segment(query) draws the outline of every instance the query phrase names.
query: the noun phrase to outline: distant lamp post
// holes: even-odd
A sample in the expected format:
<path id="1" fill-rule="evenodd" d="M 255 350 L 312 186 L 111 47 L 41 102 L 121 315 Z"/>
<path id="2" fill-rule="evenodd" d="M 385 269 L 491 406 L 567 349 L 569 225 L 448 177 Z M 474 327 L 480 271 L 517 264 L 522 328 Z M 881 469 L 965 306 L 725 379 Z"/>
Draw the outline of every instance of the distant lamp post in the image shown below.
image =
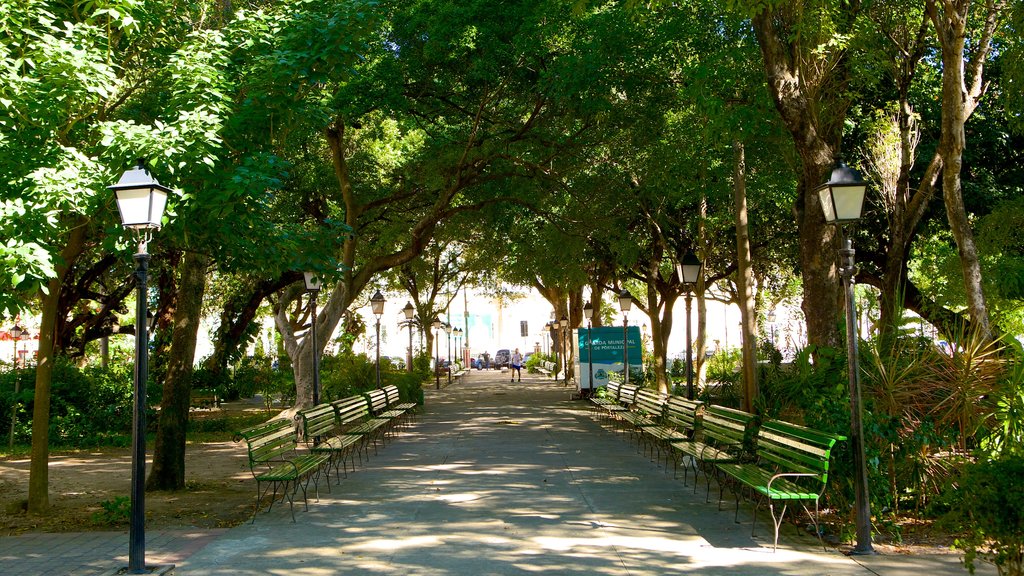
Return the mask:
<path id="1" fill-rule="evenodd" d="M 693 369 L 691 323 L 691 313 L 693 288 L 700 279 L 702 274 L 703 263 L 692 251 L 688 251 L 678 265 L 678 274 L 686 289 L 685 299 L 686 317 L 686 339 L 687 345 L 686 352 L 687 398 L 693 401 L 695 394 L 693 383 Z"/>
<path id="2" fill-rule="evenodd" d="M 569 321 L 566 315 L 563 315 L 561 319 L 557 323 L 560 328 L 560 346 L 562 349 L 564 370 L 563 371 L 563 376 L 564 384 L 568 386 L 569 378 L 569 353 L 568 348 L 569 344 L 568 331 Z"/>
<path id="3" fill-rule="evenodd" d="M 543 330 L 544 336 L 542 340 L 542 345 L 543 349 L 542 351 L 546 356 L 549 352 L 548 340 L 550 336 L 551 324 L 552 323 L 548 322 L 544 325 Z"/>
<path id="4" fill-rule="evenodd" d="M 632 305 L 632 297 L 627 289 L 623 289 L 618 295 L 619 305 L 621 311 L 623 315 L 623 349 L 624 371 L 624 384 L 628 385 L 629 381 L 628 337 L 628 314 Z"/>
<path id="5" fill-rule="evenodd" d="M 451 337 L 453 328 L 450 323 L 446 322 L 442 325 L 447 336 L 447 354 L 446 358 L 447 366 L 446 368 L 448 385 L 451 385 L 451 358 L 452 354 L 451 347 Z"/>
<path id="6" fill-rule="evenodd" d="M 15 395 L 12 404 L 9 445 L 13 450 L 18 406 L 18 395 L 20 392 L 20 374 L 18 370 L 18 344 L 24 334 L 27 338 L 27 331 L 16 323 L 10 331 L 14 344 L 14 362 L 13 366 L 15 379 L 14 392 Z"/>
<path id="7" fill-rule="evenodd" d="M 381 386 L 380 361 L 380 320 L 383 313 L 385 302 L 385 298 L 378 289 L 370 299 L 371 309 L 376 318 L 375 328 L 376 336 L 376 386 L 379 390 Z"/>
<path id="8" fill-rule="evenodd" d="M 413 372 L 413 330 L 415 310 L 411 302 L 407 302 L 406 306 L 402 310 L 405 317 L 408 328 L 409 336 L 409 343 L 407 355 L 407 372 Z"/>
<path id="9" fill-rule="evenodd" d="M 318 405 L 320 397 L 319 348 L 317 337 L 317 304 L 318 294 L 321 288 L 321 281 L 315 272 L 305 271 L 303 274 L 305 288 L 310 297 L 309 301 L 311 322 L 310 327 L 310 338 L 312 361 L 313 388 L 312 395 L 313 406 Z"/>
<path id="10" fill-rule="evenodd" d="M 768 311 L 766 315 L 766 319 L 769 324 L 770 330 L 770 339 L 773 349 L 775 345 L 775 330 L 776 314 L 774 309 Z"/>
<path id="11" fill-rule="evenodd" d="M 137 284 L 136 331 L 132 455 L 131 500 L 129 535 L 129 573 L 139 574 L 147 571 L 145 564 L 145 440 L 146 382 L 148 378 L 148 326 L 146 320 L 148 308 L 147 277 L 150 258 L 147 248 L 153 232 L 159 230 L 170 189 L 162 185 L 150 175 L 141 159 L 135 168 L 125 171 L 118 182 L 108 188 L 114 192 L 122 226 L 133 231 L 138 244 L 137 252 L 134 256 L 137 266 L 135 273 Z"/>
<path id="12" fill-rule="evenodd" d="M 863 434 L 858 352 L 857 312 L 854 296 L 855 255 L 850 234 L 845 232 L 842 240 L 843 244 L 840 250 L 840 274 L 843 280 L 846 309 L 846 328 L 851 415 L 851 441 L 853 452 L 855 475 L 856 545 L 850 554 L 860 555 L 873 554 L 867 468 Z M 840 160 L 833 171 L 830 180 L 817 188 L 826 221 L 839 226 L 841 234 L 843 224 L 856 222 L 860 218 L 867 185 L 857 170 L 850 168 Z"/>
<path id="13" fill-rule="evenodd" d="M 456 338 L 456 352 L 459 357 L 460 361 L 460 366 L 463 362 L 462 345 L 462 338 L 463 330 L 460 328 L 454 328 L 453 332 Z"/>
<path id="14" fill-rule="evenodd" d="M 594 384 L 592 346 L 592 336 L 591 332 L 592 326 L 592 318 L 594 317 L 596 309 L 589 300 L 584 307 L 583 311 L 587 322 L 587 341 L 588 363 L 588 374 L 589 388 L 592 392 L 595 388 Z"/>
<path id="15" fill-rule="evenodd" d="M 440 367 L 439 348 L 439 336 L 442 323 L 439 318 L 435 318 L 432 323 L 432 326 L 434 330 L 435 342 L 435 363 L 434 367 L 435 375 L 435 388 L 439 390 L 440 389 L 439 376 Z"/>

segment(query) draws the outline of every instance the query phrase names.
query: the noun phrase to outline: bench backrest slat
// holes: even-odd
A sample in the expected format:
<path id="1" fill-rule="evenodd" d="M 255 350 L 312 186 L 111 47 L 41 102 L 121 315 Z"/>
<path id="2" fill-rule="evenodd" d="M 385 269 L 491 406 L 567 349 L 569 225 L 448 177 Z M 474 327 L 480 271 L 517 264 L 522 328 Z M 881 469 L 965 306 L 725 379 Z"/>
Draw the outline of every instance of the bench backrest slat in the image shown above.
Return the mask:
<path id="1" fill-rule="evenodd" d="M 247 442 L 250 467 L 267 462 L 277 460 L 283 455 L 294 451 L 296 447 L 296 437 L 293 424 L 287 420 L 275 420 L 250 428 L 235 435 L 236 442 L 243 439 Z"/>
<path id="2" fill-rule="evenodd" d="M 388 405 L 387 394 L 383 389 L 374 389 L 365 394 L 369 403 L 371 412 L 375 414 L 385 411 Z"/>
<path id="3" fill-rule="evenodd" d="M 606 385 L 607 396 L 613 400 L 618 401 L 619 397 L 619 393 L 621 384 L 615 381 L 611 381 Z"/>
<path id="4" fill-rule="evenodd" d="M 393 385 L 388 385 L 383 388 L 387 400 L 387 404 L 389 407 L 399 403 L 400 401 L 400 394 L 397 386 L 392 384 Z"/>
<path id="5" fill-rule="evenodd" d="M 619 387 L 619 394 L 617 399 L 620 404 L 628 406 L 633 404 L 636 399 L 636 395 L 638 391 L 638 387 L 630 384 L 628 385 L 624 384 Z"/>
<path id="6" fill-rule="evenodd" d="M 339 425 L 346 426 L 361 422 L 369 416 L 369 406 L 365 397 L 361 396 L 352 396 L 336 400 L 331 403 L 336 412 Z"/>
<path id="7" fill-rule="evenodd" d="M 706 439 L 710 439 L 719 444 L 730 445 L 738 445 L 742 444 L 749 428 L 752 424 L 754 416 L 743 411 L 715 405 L 707 407 L 701 420 L 701 428 Z"/>
<path id="8" fill-rule="evenodd" d="M 645 389 L 637 391 L 635 406 L 637 410 L 654 418 L 661 418 L 664 411 L 666 401 L 665 397 L 653 390 Z"/>
<path id="9" fill-rule="evenodd" d="M 690 400 L 680 396 L 672 395 L 667 398 L 663 420 L 665 425 L 674 428 L 678 428 L 686 430 L 693 430 L 696 426 L 696 414 L 701 405 L 700 401 Z"/>
<path id="10" fill-rule="evenodd" d="M 332 434 L 338 426 L 337 416 L 336 412 L 331 404 L 325 403 L 303 410 L 298 413 L 298 417 L 303 438 L 308 442 L 314 438 L 320 436 L 326 436 Z"/>
<path id="11" fill-rule="evenodd" d="M 836 443 L 844 438 L 840 436 L 829 434 L 778 420 L 771 420 L 764 423 L 758 431 L 757 448 L 759 459 L 773 464 L 781 470 L 791 471 L 817 475 L 822 483 L 826 482 L 830 464 L 831 451 Z"/>

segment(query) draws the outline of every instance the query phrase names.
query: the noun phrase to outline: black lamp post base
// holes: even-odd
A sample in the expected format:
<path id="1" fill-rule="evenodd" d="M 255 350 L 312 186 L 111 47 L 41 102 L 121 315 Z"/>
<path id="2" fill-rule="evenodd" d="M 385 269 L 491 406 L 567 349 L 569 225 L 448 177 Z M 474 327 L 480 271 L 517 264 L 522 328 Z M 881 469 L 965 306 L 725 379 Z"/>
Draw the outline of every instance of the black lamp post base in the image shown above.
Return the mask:
<path id="1" fill-rule="evenodd" d="M 174 570 L 175 566 L 174 564 L 168 564 L 166 565 L 154 565 L 146 566 L 141 572 L 133 570 L 127 567 L 123 567 L 104 574 L 104 576 L 119 576 L 133 574 L 143 574 L 159 576 L 170 574 Z"/>
<path id="2" fill-rule="evenodd" d="M 847 556 L 868 556 L 875 555 L 878 553 L 870 546 L 864 548 L 855 546 L 855 547 L 843 553 Z"/>

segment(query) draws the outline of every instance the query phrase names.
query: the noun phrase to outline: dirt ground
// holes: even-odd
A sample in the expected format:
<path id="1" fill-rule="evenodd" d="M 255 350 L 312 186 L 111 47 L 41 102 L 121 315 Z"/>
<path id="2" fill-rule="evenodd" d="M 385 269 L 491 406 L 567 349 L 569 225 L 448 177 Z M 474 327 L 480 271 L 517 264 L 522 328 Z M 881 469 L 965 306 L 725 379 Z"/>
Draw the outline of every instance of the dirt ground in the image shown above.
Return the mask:
<path id="1" fill-rule="evenodd" d="M 96 450 L 51 452 L 49 463 L 49 484 L 51 511 L 45 515 L 28 515 L 23 511 L 28 498 L 29 456 L 0 459 L 0 536 L 26 532 L 63 532 L 118 529 L 127 526 L 131 480 L 131 454 L 129 448 L 103 448 Z M 249 470 L 244 444 L 226 442 L 188 443 L 186 451 L 186 489 L 174 492 L 146 492 L 145 499 L 147 530 L 230 527 L 244 522 L 250 516 L 255 496 L 255 483 Z M 109 514 L 103 505 L 120 507 L 120 513 Z M 147 446 L 147 458 L 151 460 L 153 447 Z"/>
<path id="2" fill-rule="evenodd" d="M 129 449 L 110 449 L 50 455 L 49 474 L 51 512 L 45 515 L 27 515 L 23 510 L 28 491 L 29 461 L 27 457 L 0 461 L 0 534 L 8 535 L 27 531 L 52 532 L 110 530 L 127 524 L 101 520 L 106 515 L 101 503 L 129 497 L 131 482 L 131 455 Z M 146 492 L 145 505 L 148 529 L 164 529 L 228 527 L 242 523 L 251 513 L 256 488 L 248 468 L 244 448 L 232 442 L 188 444 L 186 459 L 186 490 L 174 492 Z"/>

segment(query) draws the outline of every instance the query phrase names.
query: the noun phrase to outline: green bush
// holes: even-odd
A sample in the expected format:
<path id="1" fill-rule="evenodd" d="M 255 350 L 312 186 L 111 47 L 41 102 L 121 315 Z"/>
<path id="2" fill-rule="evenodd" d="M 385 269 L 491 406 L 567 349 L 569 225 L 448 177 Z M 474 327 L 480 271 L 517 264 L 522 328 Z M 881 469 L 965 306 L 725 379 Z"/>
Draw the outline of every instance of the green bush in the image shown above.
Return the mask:
<path id="1" fill-rule="evenodd" d="M 950 488 L 947 496 L 951 511 L 945 519 L 949 526 L 963 535 L 956 540 L 956 545 L 965 551 L 963 563 L 972 575 L 975 571 L 975 563 L 979 557 L 994 563 L 1001 576 L 1024 576 L 1024 490 L 1020 490 L 1024 482 L 1024 461 L 1016 457 L 1004 457 L 996 460 L 986 460 L 967 467 L 956 486 Z"/>

